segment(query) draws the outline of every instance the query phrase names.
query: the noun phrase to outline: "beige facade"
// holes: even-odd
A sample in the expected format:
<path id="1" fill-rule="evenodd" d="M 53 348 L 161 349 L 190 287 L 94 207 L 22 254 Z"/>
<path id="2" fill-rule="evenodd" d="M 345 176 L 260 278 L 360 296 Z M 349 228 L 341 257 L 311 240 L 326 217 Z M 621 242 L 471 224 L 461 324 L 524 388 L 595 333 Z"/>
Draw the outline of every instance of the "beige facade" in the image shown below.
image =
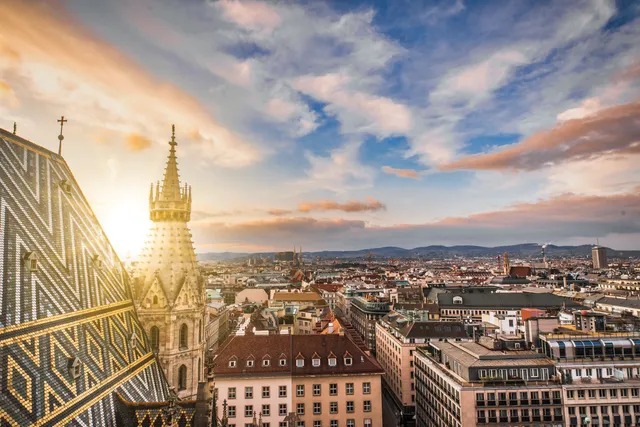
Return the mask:
<path id="1" fill-rule="evenodd" d="M 334 375 L 332 376 L 309 376 L 293 378 L 293 408 L 300 421 L 304 421 L 304 426 L 317 427 L 331 426 L 332 422 L 338 426 L 366 427 L 371 426 L 382 427 L 381 375 Z"/>
<path id="2" fill-rule="evenodd" d="M 416 348 L 416 343 L 406 343 L 393 336 L 392 332 L 383 327 L 381 324 L 376 324 L 376 331 L 377 336 L 376 343 L 376 358 L 385 371 L 385 381 L 390 390 L 394 393 L 399 402 L 404 406 L 415 406 L 415 391 L 413 354 Z"/>

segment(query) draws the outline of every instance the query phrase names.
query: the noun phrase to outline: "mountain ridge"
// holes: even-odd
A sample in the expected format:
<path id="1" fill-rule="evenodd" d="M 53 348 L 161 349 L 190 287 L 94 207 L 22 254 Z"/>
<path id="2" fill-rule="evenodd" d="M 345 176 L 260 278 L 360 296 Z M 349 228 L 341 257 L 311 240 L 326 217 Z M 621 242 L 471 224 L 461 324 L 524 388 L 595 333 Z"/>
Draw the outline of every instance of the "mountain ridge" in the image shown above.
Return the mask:
<path id="1" fill-rule="evenodd" d="M 452 246 L 438 245 L 423 246 L 410 249 L 392 246 L 343 251 L 328 250 L 304 253 L 305 256 L 318 257 L 326 259 L 331 258 L 362 258 L 372 254 L 377 259 L 400 258 L 447 258 L 459 256 L 464 257 L 479 257 L 498 256 L 506 252 L 512 257 L 541 258 L 542 246 L 535 243 L 523 243 L 514 245 L 504 245 L 492 247 L 473 245 L 456 245 Z M 549 257 L 578 256 L 591 256 L 592 245 L 550 245 L 545 246 L 545 254 Z M 249 253 L 233 252 L 214 253 L 210 252 L 197 255 L 199 261 L 219 261 L 234 260 L 258 256 L 267 257 L 273 256 L 276 252 Z M 606 248 L 607 256 L 624 258 L 631 257 L 640 257 L 640 250 L 617 250 L 610 248 Z"/>

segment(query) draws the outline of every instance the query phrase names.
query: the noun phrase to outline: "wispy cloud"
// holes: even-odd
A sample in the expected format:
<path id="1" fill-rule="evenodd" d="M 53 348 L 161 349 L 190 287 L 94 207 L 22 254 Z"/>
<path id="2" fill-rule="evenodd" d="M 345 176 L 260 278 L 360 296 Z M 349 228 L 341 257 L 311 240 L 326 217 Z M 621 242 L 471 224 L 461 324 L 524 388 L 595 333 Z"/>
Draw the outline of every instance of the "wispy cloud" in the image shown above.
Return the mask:
<path id="1" fill-rule="evenodd" d="M 640 154 L 640 101 L 605 109 L 580 119 L 573 119 L 558 123 L 552 130 L 538 132 L 515 145 L 493 153 L 468 156 L 441 167 L 444 170 L 467 169 L 492 170 L 508 169 L 525 170 L 534 170 L 539 168 L 569 161 L 591 159 L 611 154 Z"/>
<path id="2" fill-rule="evenodd" d="M 383 173 L 394 175 L 398 177 L 404 178 L 419 179 L 420 177 L 420 173 L 413 169 L 401 169 L 395 168 L 388 166 L 383 166 L 382 169 Z"/>
<path id="3" fill-rule="evenodd" d="M 62 8 L 39 2 L 6 1 L 0 4 L 0 25 L 3 29 L 2 45 L 11 46 L 11 50 L 3 46 L 2 53 L 19 52 L 19 60 L 6 63 L 7 70 L 21 86 L 25 94 L 43 103 L 57 105 L 63 102 L 67 110 L 81 123 L 122 131 L 134 132 L 147 135 L 154 139 L 166 135 L 168 123 L 176 122 L 187 129 L 196 129 L 217 142 L 200 147 L 204 156 L 217 164 L 235 167 L 255 163 L 260 157 L 259 151 L 240 136 L 218 124 L 200 102 L 177 87 L 150 74 L 132 59 L 111 45 L 101 40 L 64 12 Z"/>
<path id="4" fill-rule="evenodd" d="M 131 133 L 126 136 L 126 142 L 127 148 L 133 151 L 142 151 L 151 147 L 153 142 L 148 138 L 142 135 L 135 133 Z"/>
<path id="5" fill-rule="evenodd" d="M 313 211 L 340 211 L 349 213 L 358 212 L 373 212 L 386 209 L 386 205 L 379 201 L 368 197 L 366 201 L 361 201 L 353 200 L 342 203 L 331 200 L 325 200 L 314 202 L 301 202 L 298 207 L 298 211 L 305 213 Z"/>

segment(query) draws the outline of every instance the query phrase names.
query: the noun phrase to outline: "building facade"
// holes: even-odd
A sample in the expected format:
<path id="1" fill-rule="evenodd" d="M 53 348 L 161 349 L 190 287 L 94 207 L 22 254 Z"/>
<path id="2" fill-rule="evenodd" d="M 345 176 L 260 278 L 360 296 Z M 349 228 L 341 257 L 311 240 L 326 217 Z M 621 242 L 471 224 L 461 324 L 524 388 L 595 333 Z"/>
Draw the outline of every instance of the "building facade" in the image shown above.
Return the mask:
<path id="1" fill-rule="evenodd" d="M 196 257 L 188 226 L 191 210 L 191 189 L 186 185 L 182 187 L 179 180 L 174 131 L 169 143 L 170 150 L 162 184 L 152 185 L 149 197 L 150 218 L 153 223 L 134 274 L 135 302 L 139 317 L 151 340 L 152 345 L 168 380 L 182 398 L 195 397 L 198 382 L 203 380 L 204 362 L 204 332 L 205 308 L 204 281 L 196 268 Z"/>
<path id="2" fill-rule="evenodd" d="M 592 264 L 594 269 L 602 269 L 608 267 L 608 262 L 606 252 L 606 247 L 594 246 L 592 249 Z"/>
<path id="3" fill-rule="evenodd" d="M 391 312 L 380 320 L 376 325 L 376 358 L 385 372 L 383 382 L 394 398 L 396 405 L 408 420 L 415 414 L 415 387 L 414 354 L 417 347 L 426 345 L 432 341 L 450 340 L 455 341 L 465 341 L 469 339 L 462 322 L 417 321 L 395 312 Z"/>
<path id="4" fill-rule="evenodd" d="M 375 354 L 376 348 L 376 322 L 391 311 L 391 303 L 388 301 L 383 301 L 361 297 L 356 297 L 351 300 L 350 309 L 350 322 L 363 339 L 367 347 Z"/>
<path id="5" fill-rule="evenodd" d="M 561 427 L 565 425 L 562 403 L 562 391 L 560 382 L 556 379 L 554 362 L 541 354 L 529 351 L 507 351 L 494 347 L 473 342 L 459 343 L 431 342 L 428 347 L 421 348 L 415 353 L 416 375 L 416 426 L 421 427 L 439 426 L 458 427 L 470 427 L 490 425 L 527 426 L 548 426 Z"/>
<path id="6" fill-rule="evenodd" d="M 217 412 L 227 417 L 228 425 L 237 427 L 251 424 L 272 427 L 307 426 L 318 427 L 359 427 L 382 426 L 381 378 L 383 371 L 376 361 L 365 353 L 345 335 L 283 335 L 265 336 L 248 335 L 233 337 L 219 353 L 215 360 L 214 379 L 217 392 Z"/>

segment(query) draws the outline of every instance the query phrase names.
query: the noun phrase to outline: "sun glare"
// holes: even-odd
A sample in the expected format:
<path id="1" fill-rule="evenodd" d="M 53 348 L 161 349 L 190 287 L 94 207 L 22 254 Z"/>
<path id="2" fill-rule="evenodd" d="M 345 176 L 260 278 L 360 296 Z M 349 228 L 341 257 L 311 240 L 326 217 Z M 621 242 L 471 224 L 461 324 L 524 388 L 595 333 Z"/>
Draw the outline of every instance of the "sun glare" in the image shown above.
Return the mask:
<path id="1" fill-rule="evenodd" d="M 106 234 L 121 260 L 125 261 L 129 258 L 136 259 L 141 251 L 150 226 L 150 221 L 148 218 L 148 212 L 146 204 L 131 203 L 127 204 L 118 204 L 110 205 L 103 216 L 103 226 Z"/>

